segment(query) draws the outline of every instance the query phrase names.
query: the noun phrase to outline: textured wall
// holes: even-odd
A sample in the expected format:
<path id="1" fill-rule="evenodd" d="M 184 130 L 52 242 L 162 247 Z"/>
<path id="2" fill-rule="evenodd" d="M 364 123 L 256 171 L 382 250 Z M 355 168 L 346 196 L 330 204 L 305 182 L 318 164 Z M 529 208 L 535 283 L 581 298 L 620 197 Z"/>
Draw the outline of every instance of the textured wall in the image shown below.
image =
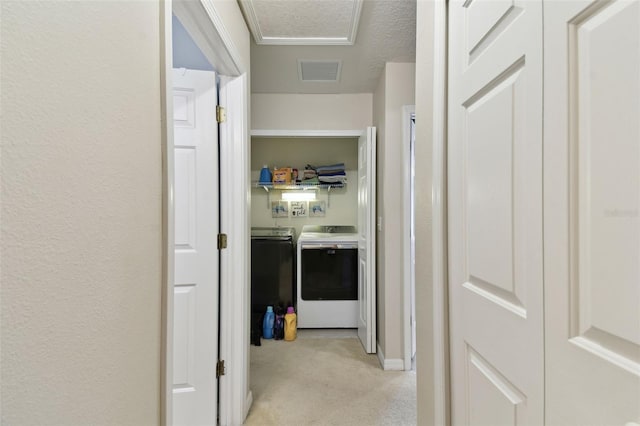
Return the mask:
<path id="1" fill-rule="evenodd" d="M 159 3 L 155 2 L 2 2 L 2 188 L 1 260 L 2 300 L 2 362 L 1 371 L 2 423 L 12 425 L 157 424 L 159 420 L 161 247 L 161 187 Z"/>

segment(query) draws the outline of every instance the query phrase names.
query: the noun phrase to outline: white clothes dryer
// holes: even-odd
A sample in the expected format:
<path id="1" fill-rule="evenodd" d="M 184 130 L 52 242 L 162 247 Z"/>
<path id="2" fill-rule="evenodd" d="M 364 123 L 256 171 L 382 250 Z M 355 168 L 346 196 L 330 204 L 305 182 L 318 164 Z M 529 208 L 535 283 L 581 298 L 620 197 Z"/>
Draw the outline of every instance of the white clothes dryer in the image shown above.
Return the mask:
<path id="1" fill-rule="evenodd" d="M 299 328 L 357 328 L 358 306 L 358 238 L 355 226 L 327 226 L 305 225 L 299 237 L 297 245 L 297 319 Z"/>

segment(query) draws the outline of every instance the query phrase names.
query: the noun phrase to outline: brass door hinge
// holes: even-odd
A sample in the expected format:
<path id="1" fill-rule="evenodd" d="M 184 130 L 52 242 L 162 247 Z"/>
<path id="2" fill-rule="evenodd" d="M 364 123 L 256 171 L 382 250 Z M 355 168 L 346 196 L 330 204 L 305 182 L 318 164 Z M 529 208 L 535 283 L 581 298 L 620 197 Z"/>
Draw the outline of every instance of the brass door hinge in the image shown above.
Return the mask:
<path id="1" fill-rule="evenodd" d="M 217 105 L 216 108 L 216 119 L 218 123 L 222 123 L 226 121 L 226 112 L 225 108 L 219 105 Z"/>
<path id="2" fill-rule="evenodd" d="M 219 234 L 218 235 L 218 243 L 217 245 L 219 250 L 227 248 L 227 234 L 221 233 Z"/>
<path id="3" fill-rule="evenodd" d="M 221 376 L 225 375 L 225 361 L 223 360 L 218 360 L 217 364 L 216 365 L 216 378 L 218 378 Z"/>

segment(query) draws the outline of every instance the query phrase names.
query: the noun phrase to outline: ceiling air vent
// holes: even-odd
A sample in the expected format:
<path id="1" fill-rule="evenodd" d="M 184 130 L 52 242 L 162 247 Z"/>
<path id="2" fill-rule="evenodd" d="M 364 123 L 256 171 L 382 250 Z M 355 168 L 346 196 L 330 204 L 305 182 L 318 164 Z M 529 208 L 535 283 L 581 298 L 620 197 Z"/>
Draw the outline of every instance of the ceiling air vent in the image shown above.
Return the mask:
<path id="1" fill-rule="evenodd" d="M 341 61 L 335 60 L 298 60 L 298 71 L 300 80 L 306 82 L 336 82 L 340 79 L 341 65 Z"/>

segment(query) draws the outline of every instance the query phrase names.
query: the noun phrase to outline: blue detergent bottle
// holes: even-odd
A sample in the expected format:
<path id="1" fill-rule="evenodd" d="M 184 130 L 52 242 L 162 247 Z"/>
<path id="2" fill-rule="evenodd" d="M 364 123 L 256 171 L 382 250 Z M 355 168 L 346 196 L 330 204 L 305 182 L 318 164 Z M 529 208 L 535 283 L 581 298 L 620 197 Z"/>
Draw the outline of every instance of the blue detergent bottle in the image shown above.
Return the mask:
<path id="1" fill-rule="evenodd" d="M 272 176 L 269 167 L 266 165 L 264 165 L 260 172 L 259 183 L 262 184 L 270 184 L 272 179 Z"/>
<path id="2" fill-rule="evenodd" d="M 274 322 L 275 318 L 274 312 L 272 306 L 267 306 L 267 310 L 264 317 L 263 324 L 263 337 L 266 339 L 272 339 L 273 337 Z"/>

